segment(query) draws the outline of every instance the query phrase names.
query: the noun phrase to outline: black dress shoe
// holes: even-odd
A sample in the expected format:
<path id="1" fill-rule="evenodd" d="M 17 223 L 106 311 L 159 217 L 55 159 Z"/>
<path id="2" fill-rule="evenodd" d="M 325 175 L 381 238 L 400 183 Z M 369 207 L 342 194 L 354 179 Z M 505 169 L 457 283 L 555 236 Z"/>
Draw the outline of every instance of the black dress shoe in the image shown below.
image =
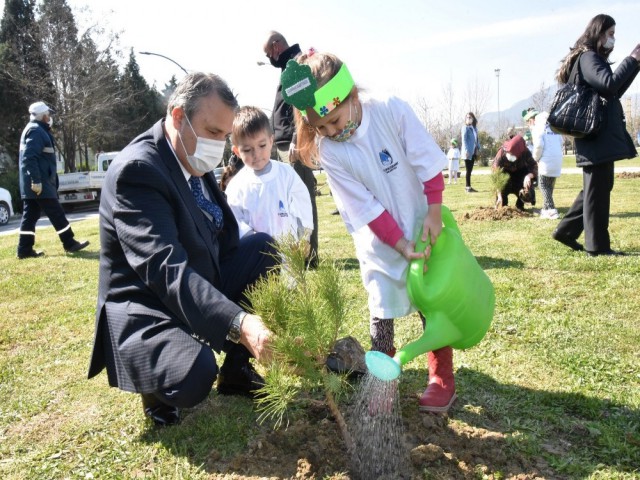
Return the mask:
<path id="1" fill-rule="evenodd" d="M 577 242 L 576 239 L 570 238 L 563 234 L 561 234 L 557 229 L 553 231 L 552 236 L 553 239 L 576 251 L 583 251 L 584 249 L 583 245 Z"/>
<path id="2" fill-rule="evenodd" d="M 217 381 L 217 393 L 224 395 L 240 395 L 252 398 L 256 398 L 260 395 L 256 392 L 265 385 L 265 381 L 255 370 L 252 364 L 247 359 L 241 363 L 228 363 L 226 360 L 221 368 Z"/>
<path id="3" fill-rule="evenodd" d="M 31 250 L 27 252 L 18 252 L 17 254 L 17 258 L 20 259 L 32 258 L 36 258 L 44 256 L 44 252 L 40 251 L 36 251 L 32 249 L 33 250 Z"/>
<path id="4" fill-rule="evenodd" d="M 156 426 L 170 426 L 179 423 L 180 417 L 178 408 L 164 403 L 159 400 L 152 394 L 141 394 L 144 414 L 153 421 Z"/>
<path id="5" fill-rule="evenodd" d="M 77 252 L 85 248 L 89 245 L 90 242 L 88 241 L 79 242 L 74 240 L 74 243 L 69 246 L 70 247 L 65 247 L 65 251 L 68 253 L 72 253 Z"/>
<path id="6" fill-rule="evenodd" d="M 625 254 L 624 252 L 612 250 L 613 249 L 608 249 L 610 250 L 600 251 L 586 251 L 587 255 L 594 257 L 599 256 L 624 256 Z"/>

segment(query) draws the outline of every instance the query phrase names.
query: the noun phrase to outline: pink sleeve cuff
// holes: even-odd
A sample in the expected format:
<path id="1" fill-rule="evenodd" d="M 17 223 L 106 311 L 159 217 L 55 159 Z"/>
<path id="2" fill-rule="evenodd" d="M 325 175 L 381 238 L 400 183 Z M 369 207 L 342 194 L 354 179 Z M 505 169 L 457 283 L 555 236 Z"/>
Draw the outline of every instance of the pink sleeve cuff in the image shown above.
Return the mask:
<path id="1" fill-rule="evenodd" d="M 435 176 L 423 184 L 424 188 L 424 192 L 427 198 L 428 204 L 441 204 L 443 195 L 444 188 L 444 179 L 441 171 Z"/>
<path id="2" fill-rule="evenodd" d="M 389 245 L 394 248 L 397 243 L 404 235 L 398 225 L 389 212 L 385 210 L 375 219 L 368 224 L 368 225 L 375 235 L 386 244 Z"/>

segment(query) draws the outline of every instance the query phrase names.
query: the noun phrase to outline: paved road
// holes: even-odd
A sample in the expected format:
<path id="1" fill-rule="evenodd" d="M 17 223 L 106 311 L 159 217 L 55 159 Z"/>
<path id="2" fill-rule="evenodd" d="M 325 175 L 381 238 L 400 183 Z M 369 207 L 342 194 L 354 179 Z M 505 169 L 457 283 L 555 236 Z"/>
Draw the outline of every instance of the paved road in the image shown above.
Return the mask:
<path id="1" fill-rule="evenodd" d="M 98 215 L 98 205 L 93 205 L 95 206 L 79 208 L 75 211 L 71 213 L 67 213 L 67 218 L 70 223 L 91 218 L 96 218 Z M 20 225 L 21 217 L 20 215 L 14 215 L 10 220 L 8 224 L 0 227 L 0 236 L 7 235 L 18 234 Z M 53 228 L 49 220 L 46 216 L 42 216 L 37 225 L 36 230 L 39 230 L 45 228 Z"/>

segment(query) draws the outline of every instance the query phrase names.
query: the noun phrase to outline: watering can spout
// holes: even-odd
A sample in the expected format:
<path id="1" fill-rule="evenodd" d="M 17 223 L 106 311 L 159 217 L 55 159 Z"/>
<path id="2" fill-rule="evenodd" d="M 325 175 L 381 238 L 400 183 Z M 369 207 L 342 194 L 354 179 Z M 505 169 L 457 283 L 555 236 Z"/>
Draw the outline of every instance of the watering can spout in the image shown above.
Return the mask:
<path id="1" fill-rule="evenodd" d="M 381 352 L 371 351 L 366 353 L 365 359 L 369 372 L 379 379 L 386 381 L 392 380 L 400 376 L 402 367 L 421 354 L 447 346 L 459 340 L 462 335 L 459 329 L 449 321 L 448 317 L 441 312 L 437 312 L 432 315 L 421 337 L 409 343 L 399 350 L 393 358 L 392 358 Z"/>
<path id="2" fill-rule="evenodd" d="M 417 339 L 401 348 L 397 353 L 395 357 L 400 364 L 404 365 L 421 354 L 454 344 L 462 338 L 462 333 L 459 328 L 450 321 L 448 316 L 442 312 L 435 312 L 430 314 L 423 334 Z"/>
<path id="3" fill-rule="evenodd" d="M 428 269 L 424 272 L 425 259 L 411 261 L 407 278 L 407 289 L 411 303 L 425 316 L 425 329 L 421 337 L 401 348 L 393 359 L 379 352 L 369 352 L 365 359 L 370 372 L 375 376 L 382 379 L 393 379 L 400 375 L 401 367 L 419 355 L 447 346 L 459 349 L 469 348 L 480 342 L 486 333 L 492 321 L 495 303 L 495 295 L 492 283 L 464 243 L 455 220 L 449 209 L 442 205 L 442 215 L 444 226 L 441 234 L 436 243 L 432 246 L 430 258 L 426 261 Z M 421 241 L 422 231 L 416 236 L 416 251 L 424 251 L 428 244 Z"/>

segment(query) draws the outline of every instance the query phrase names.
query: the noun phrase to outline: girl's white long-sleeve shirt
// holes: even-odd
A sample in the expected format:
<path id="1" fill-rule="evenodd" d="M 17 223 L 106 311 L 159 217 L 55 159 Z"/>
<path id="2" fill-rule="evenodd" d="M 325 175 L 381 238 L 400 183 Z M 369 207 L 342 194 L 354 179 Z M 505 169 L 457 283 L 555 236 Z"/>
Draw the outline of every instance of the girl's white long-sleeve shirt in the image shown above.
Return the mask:
<path id="1" fill-rule="evenodd" d="M 329 184 L 339 211 L 354 242 L 364 285 L 368 292 L 370 314 L 379 318 L 393 318 L 407 315 L 416 310 L 410 304 L 406 288 L 407 260 L 373 233 L 368 224 L 386 210 L 395 219 L 406 238 L 415 240 L 428 209 L 423 183 L 440 174 L 447 164 L 446 156 L 430 135 L 407 103 L 395 97 L 382 100 L 366 99 L 361 96 L 360 101 L 363 109 L 361 124 L 349 140 L 341 143 L 324 137 L 319 140 L 321 163 L 327 174 Z"/>

